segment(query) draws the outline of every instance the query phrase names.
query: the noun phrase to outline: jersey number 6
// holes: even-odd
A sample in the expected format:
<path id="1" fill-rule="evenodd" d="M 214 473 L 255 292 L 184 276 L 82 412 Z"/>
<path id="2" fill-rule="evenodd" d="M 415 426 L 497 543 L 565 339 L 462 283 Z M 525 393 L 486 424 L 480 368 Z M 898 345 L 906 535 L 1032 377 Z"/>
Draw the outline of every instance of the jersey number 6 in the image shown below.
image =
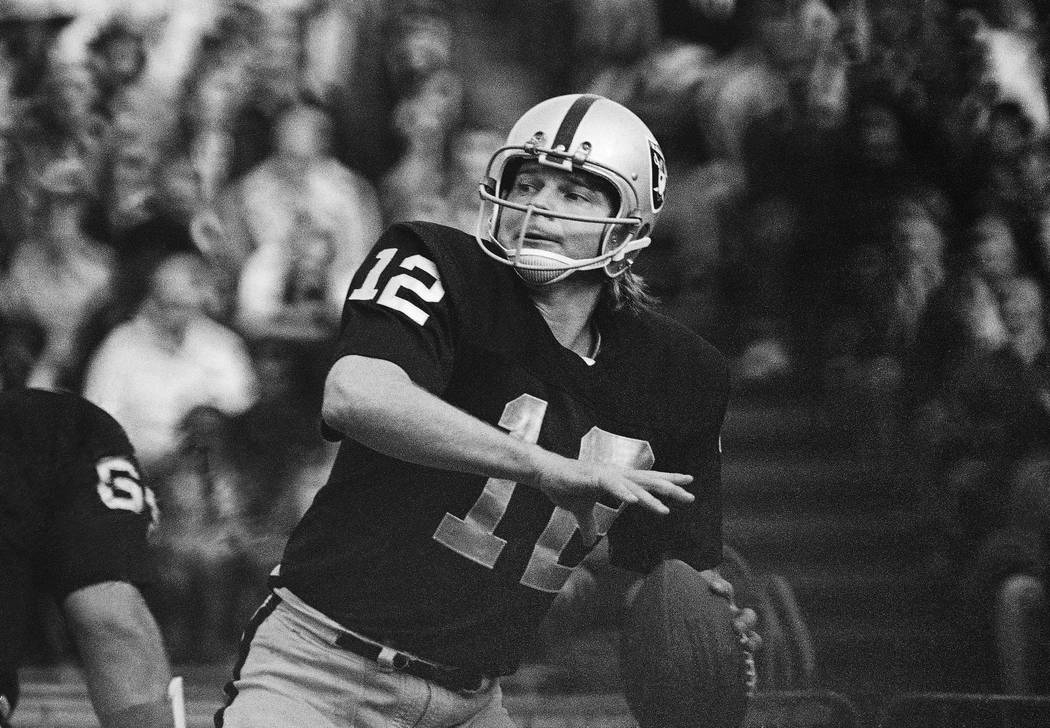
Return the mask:
<path id="1" fill-rule="evenodd" d="M 456 552 L 490 569 L 494 567 L 507 541 L 493 533 L 505 515 L 517 484 L 508 480 L 489 478 L 477 500 L 463 519 L 447 512 L 434 534 L 433 538 Z M 520 582 L 525 586 L 541 591 L 555 593 L 561 590 L 573 568 L 558 563 L 561 552 L 566 548 L 577 528 L 576 519 L 567 509 L 556 507 L 538 540 Z M 650 469 L 655 461 L 651 447 L 647 441 L 620 436 L 594 427 L 580 440 L 579 460 L 611 463 L 634 469 Z M 506 405 L 499 424 L 513 436 L 528 442 L 537 442 L 548 402 L 524 393 Z M 621 511 L 596 502 L 593 509 L 598 536 L 604 536 Z"/>

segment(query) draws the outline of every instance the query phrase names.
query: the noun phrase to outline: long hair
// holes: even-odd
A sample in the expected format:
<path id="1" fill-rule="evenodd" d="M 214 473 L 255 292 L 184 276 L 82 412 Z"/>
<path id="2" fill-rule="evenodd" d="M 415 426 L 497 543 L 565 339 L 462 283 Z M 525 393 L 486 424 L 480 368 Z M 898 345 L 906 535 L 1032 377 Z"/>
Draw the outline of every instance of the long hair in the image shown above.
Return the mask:
<path id="1" fill-rule="evenodd" d="M 629 269 L 619 276 L 608 279 L 603 289 L 601 303 L 610 311 L 635 311 L 651 309 L 657 305 L 658 299 L 651 293 L 642 276 Z"/>

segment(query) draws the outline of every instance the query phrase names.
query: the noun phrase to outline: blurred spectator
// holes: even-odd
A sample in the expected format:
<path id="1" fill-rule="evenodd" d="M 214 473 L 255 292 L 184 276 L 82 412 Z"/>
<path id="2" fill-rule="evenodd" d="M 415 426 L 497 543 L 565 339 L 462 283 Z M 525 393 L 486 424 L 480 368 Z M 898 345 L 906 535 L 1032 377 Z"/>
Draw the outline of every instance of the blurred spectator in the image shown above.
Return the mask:
<path id="1" fill-rule="evenodd" d="M 976 211 L 998 210 L 1016 233 L 1025 267 L 1033 267 L 1039 264 L 1032 233 L 1047 193 L 1047 155 L 1045 147 L 1035 135 L 1031 121 L 1016 103 L 1006 102 L 993 106 L 989 112 L 987 124 L 955 175 L 955 185 L 960 204 L 964 209 Z"/>
<path id="2" fill-rule="evenodd" d="M 489 161 L 494 153 L 504 144 L 505 134 L 486 128 L 464 127 L 453 133 L 450 145 L 448 172 L 445 176 L 444 203 L 447 224 L 473 234 L 477 228 L 479 209 L 478 186 L 485 178 Z"/>
<path id="3" fill-rule="evenodd" d="M 251 613 L 250 599 L 255 599 L 265 577 L 251 569 L 253 543 L 248 514 L 254 484 L 242 463 L 247 450 L 231 418 L 210 407 L 197 407 L 189 412 L 180 424 L 181 441 L 165 476 L 152 484 L 165 516 L 153 537 L 159 550 L 161 578 L 158 618 L 175 662 L 213 662 L 227 658 L 236 645 L 237 629 Z"/>
<path id="4" fill-rule="evenodd" d="M 26 385 L 42 388 L 72 387 L 86 352 L 85 334 L 90 321 L 112 300 L 116 262 L 113 252 L 85 234 L 82 222 L 89 182 L 85 168 L 76 157 L 51 161 L 34 184 L 38 197 L 40 233 L 26 239 L 15 248 L 8 271 L 0 279 L 0 314 L 10 320 L 20 320 L 39 328 L 46 342 L 27 377 Z"/>
<path id="5" fill-rule="evenodd" d="M 183 252 L 199 253 L 192 238 L 188 224 L 163 208 L 155 201 L 147 199 L 143 212 L 143 219 L 118 232 L 111 243 L 118 255 L 118 263 L 115 299 L 96 323 L 91 342 L 92 347 L 98 346 L 102 337 L 116 325 L 129 319 L 147 294 L 151 274 L 158 262 L 172 253 Z M 217 320 L 225 320 L 225 312 L 217 302 L 208 310 Z"/>
<path id="6" fill-rule="evenodd" d="M 231 437 L 232 426 L 226 416 L 211 407 L 200 406 L 190 410 L 179 424 L 180 441 L 166 473 L 151 483 L 165 516 L 155 533 L 161 581 L 158 596 L 158 620 L 175 662 L 208 662 L 222 659 L 231 653 L 237 625 L 247 615 L 239 599 L 246 577 L 246 559 L 249 542 L 244 515 L 245 485 L 234 458 L 239 445 Z"/>
<path id="7" fill-rule="evenodd" d="M 326 340 L 335 332 L 341 309 L 334 299 L 345 296 L 350 277 L 333 277 L 338 249 L 334 231 L 320 227 L 305 214 L 301 213 L 295 218 L 287 240 L 281 244 L 259 248 L 246 261 L 240 275 L 235 306 L 237 327 L 250 339 L 275 337 L 298 340 L 306 343 Z"/>
<path id="8" fill-rule="evenodd" d="M 1008 340 L 1002 347 L 962 362 L 947 378 L 938 396 L 941 418 L 931 433 L 940 447 L 940 456 L 944 464 L 943 489 L 938 498 L 940 507 L 947 510 L 946 525 L 956 543 L 958 554 L 967 554 L 993 529 L 1002 525 L 1008 492 L 1015 479 L 1030 477 L 1031 461 L 1046 460 L 1050 451 L 1050 350 L 1047 345 L 1047 328 L 1044 293 L 1033 278 L 1019 276 L 1000 286 L 1000 306 Z"/>
<path id="9" fill-rule="evenodd" d="M 57 8 L 51 3 L 22 3 L 12 8 L 8 3 L 0 11 L 0 51 L 5 58 L 4 65 L 11 64 L 5 71 L 12 74 L 11 94 L 15 97 L 24 99 L 35 95 L 41 82 L 49 75 L 49 68 L 53 60 L 53 52 L 60 33 L 75 20 L 76 15 L 63 8 Z"/>
<path id="10" fill-rule="evenodd" d="M 121 251 L 122 245 L 121 237 L 131 228 L 144 222 L 152 216 L 155 208 L 158 191 L 158 159 L 156 153 L 141 135 L 131 130 L 126 131 L 117 129 L 113 134 L 104 162 L 97 199 L 88 212 L 85 224 L 96 237 Z"/>
<path id="11" fill-rule="evenodd" d="M 402 4 L 383 0 L 320 0 L 306 22 L 304 53 L 304 90 L 330 109 L 333 121 L 333 153 L 340 161 L 357 169 L 375 184 L 401 153 L 401 145 L 390 122 L 397 96 L 387 75 L 388 25 L 398 13 Z"/>
<path id="12" fill-rule="evenodd" d="M 959 587 L 962 603 L 960 628 L 975 638 L 977 649 L 970 651 L 980 688 L 992 692 L 1012 694 L 1050 694 L 1050 675 L 1045 668 L 1050 651 L 1050 491 L 1046 486 L 1050 473 L 1050 461 L 1046 461 L 1028 479 L 1014 485 L 1010 491 L 1005 524 L 991 533 L 981 544 L 960 580 Z"/>
<path id="13" fill-rule="evenodd" d="M 793 123 L 807 101 L 807 93 L 798 94 L 799 102 L 793 99 L 793 89 L 811 87 L 811 74 L 837 34 L 838 20 L 829 7 L 819 0 L 806 0 L 800 3 L 782 3 L 777 0 L 753 0 L 740 8 L 745 35 L 740 45 L 727 56 L 719 73 L 720 79 L 704 96 L 699 106 L 705 117 L 705 133 L 713 155 L 744 159 L 746 136 L 781 132 L 785 125 Z"/>
<path id="14" fill-rule="evenodd" d="M 453 31 L 447 9 L 442 2 L 417 2 L 402 3 L 401 11 L 391 16 L 385 58 L 385 62 L 394 92 L 399 99 L 417 95 L 435 74 L 449 69 L 452 58 Z"/>
<path id="15" fill-rule="evenodd" d="M 35 183 L 49 164 L 59 159 L 76 158 L 82 163 L 87 180 L 84 186 L 84 194 L 97 195 L 109 132 L 106 121 L 92 111 L 95 90 L 89 73 L 82 66 L 53 64 L 50 68 L 37 93 L 31 100 L 25 115 L 19 119 L 12 131 L 13 181 L 19 194 L 25 229 L 32 230 L 37 221 L 40 201 Z"/>
<path id="16" fill-rule="evenodd" d="M 4 62 L 0 57 L 0 272 L 6 270 L 15 243 L 26 235 L 25 220 L 21 218 L 21 211 L 17 198 L 17 189 L 13 183 L 10 133 L 15 121 L 14 104 L 9 94 L 11 78 Z"/>
<path id="17" fill-rule="evenodd" d="M 745 265 L 748 273 L 768 263 L 770 272 L 783 249 L 775 246 L 760 252 L 748 247 L 748 243 L 760 244 L 756 237 L 744 242 L 746 213 L 750 198 L 746 175 L 740 164 L 724 158 L 718 158 L 692 168 L 680 170 L 675 184 L 674 170 L 669 170 L 669 193 L 666 208 L 654 235 L 653 250 L 641 259 L 639 268 L 664 302 L 669 313 L 684 324 L 725 346 L 728 330 L 737 322 L 726 307 L 727 287 L 736 284 L 747 291 L 735 291 L 742 298 L 763 295 L 750 285 L 757 282 L 753 277 L 745 284 L 739 283 L 745 269 L 733 270 L 740 277 L 731 279 L 727 274 L 733 265 Z M 770 231 L 786 221 L 775 208 L 766 211 L 773 219 L 754 220 L 756 227 L 768 222 Z"/>
<path id="18" fill-rule="evenodd" d="M 944 285 L 932 295 L 919 322 L 915 345 L 909 358 L 905 396 L 909 407 L 925 407 L 935 391 L 961 363 L 980 354 L 997 349 L 1004 344 L 1007 336 L 995 293 L 983 278 L 970 269 L 950 274 Z"/>
<path id="19" fill-rule="evenodd" d="M 128 19 L 115 15 L 98 30 L 97 34 L 87 43 L 88 67 L 93 77 L 97 93 L 94 106 L 96 112 L 112 121 L 127 107 L 128 101 L 125 95 L 131 87 L 143 77 L 148 59 L 146 41 L 143 33 L 133 27 Z"/>
<path id="20" fill-rule="evenodd" d="M 458 79 L 447 71 L 442 71 L 429 78 L 416 94 L 402 99 L 395 108 L 393 122 L 395 128 L 405 141 L 403 154 L 380 180 L 379 189 L 385 219 L 392 222 L 419 219 L 437 221 L 445 219 L 449 214 L 442 196 L 445 177 L 447 148 L 454 124 L 460 112 L 461 92 Z"/>
<path id="21" fill-rule="evenodd" d="M 575 27 L 572 42 L 574 76 L 571 83 L 573 87 L 583 87 L 589 84 L 612 86 L 606 79 L 613 75 L 620 76 L 648 56 L 664 36 L 663 31 L 673 29 L 676 24 L 660 24 L 660 4 L 654 0 L 573 0 L 572 5 Z M 664 136 L 655 128 L 654 132 L 663 142 Z M 672 109 L 664 108 L 659 111 L 674 113 Z M 643 83 L 644 79 L 636 77 L 635 83 Z M 625 87 L 620 87 L 621 94 L 627 91 Z M 696 43 L 691 38 L 687 43 Z"/>
<path id="22" fill-rule="evenodd" d="M 454 128 L 462 117 L 464 96 L 463 83 L 451 66 L 453 51 L 452 28 L 447 10 L 440 3 L 414 3 L 394 20 L 389 28 L 390 47 L 386 55 L 386 67 L 397 99 L 390 122 L 402 145 L 399 158 L 381 177 L 378 185 L 385 218 L 388 222 L 417 219 L 437 221 L 446 219 L 448 214 L 443 197 L 448 147 Z"/>
<path id="23" fill-rule="evenodd" d="M 1039 133 L 1047 132 L 1050 122 L 1045 82 L 1045 61 L 1040 55 L 1039 45 L 1040 39 L 1033 6 L 1026 0 L 1011 0 L 1013 2 L 987 6 L 992 12 L 986 14 L 975 8 L 966 8 L 959 12 L 958 20 L 965 35 L 966 54 L 972 61 L 966 68 L 972 88 L 992 105 L 1009 102 L 1017 105 Z"/>
<path id="24" fill-rule="evenodd" d="M 1004 346 L 1008 335 L 999 306 L 999 299 L 1005 286 L 1023 272 L 1018 263 L 1018 252 L 1012 231 L 1002 215 L 990 212 L 979 216 L 965 228 L 958 243 L 946 246 L 945 262 L 947 270 L 945 284 L 933 291 L 917 324 L 917 332 L 908 359 L 905 388 L 909 408 L 924 411 L 929 407 L 932 394 L 964 361 Z M 931 413 L 927 412 L 919 417 L 924 420 Z"/>
<path id="25" fill-rule="evenodd" d="M 182 252 L 162 257 L 149 279 L 149 291 L 130 320 L 110 331 L 92 357 L 84 380 L 83 395 L 109 412 L 133 434 L 135 448 L 146 472 L 164 474 L 178 451 L 179 428 L 188 413 L 198 406 L 210 406 L 230 416 L 246 410 L 257 397 L 257 380 L 246 346 L 238 335 L 210 318 L 207 312 L 214 296 L 205 262 L 196 253 Z"/>
<path id="26" fill-rule="evenodd" d="M 861 409 L 871 414 L 865 421 L 872 431 L 859 433 L 862 441 L 874 443 L 890 453 L 899 443 L 902 421 L 907 369 L 920 336 L 920 324 L 933 297 L 941 291 L 946 279 L 945 253 L 946 235 L 938 219 L 915 200 L 903 199 L 894 204 L 892 217 L 878 228 L 887 239 L 880 244 L 865 244 L 854 248 L 842 268 L 831 276 L 836 282 L 828 285 L 840 291 L 829 298 L 839 304 L 825 313 L 823 381 L 834 407 L 850 421 L 856 422 L 851 413 Z"/>
<path id="27" fill-rule="evenodd" d="M 277 127 L 288 108 L 304 97 L 300 82 L 300 67 L 303 49 L 300 34 L 300 20 L 293 4 L 272 3 L 268 5 L 255 3 L 255 7 L 262 11 L 257 30 L 253 37 L 253 49 L 247 69 L 248 88 L 244 89 L 240 104 L 232 107 L 231 132 L 233 145 L 228 178 L 235 181 L 274 153 Z"/>
<path id="28" fill-rule="evenodd" d="M 627 55 L 634 47 L 637 55 L 630 63 L 613 63 L 604 68 L 595 68 L 584 87 L 589 91 L 615 100 L 627 106 L 644 120 L 667 151 L 670 163 L 676 166 L 692 167 L 711 158 L 716 152 L 710 142 L 709 116 L 712 112 L 701 107 L 711 101 L 712 89 L 730 72 L 723 68 L 723 61 L 711 47 L 676 39 L 670 39 L 648 46 L 644 36 L 616 52 Z M 675 180 L 673 168 L 668 179 Z"/>
<path id="29" fill-rule="evenodd" d="M 729 352 L 736 355 L 735 374 L 739 381 L 751 383 L 768 382 L 793 373 L 797 367 L 797 351 L 792 336 L 790 265 L 796 253 L 802 222 L 800 204 L 789 194 L 768 193 L 754 196 L 733 212 L 737 221 L 737 232 L 730 229 L 729 244 L 721 271 L 725 295 L 725 308 L 721 314 L 727 319 Z"/>
<path id="30" fill-rule="evenodd" d="M 1002 295 L 1004 286 L 1023 271 L 1020 253 L 1014 232 L 1005 216 L 996 212 L 988 212 L 978 217 L 969 228 L 969 236 L 964 253 L 964 259 L 971 269 L 985 280 L 996 295 Z"/>
<path id="31" fill-rule="evenodd" d="M 829 336 L 838 340 L 838 347 L 845 340 L 855 340 L 857 348 L 848 354 L 860 360 L 888 357 L 900 362 L 916 344 L 918 326 L 932 295 L 940 289 L 946 278 L 946 235 L 938 219 L 920 203 L 904 198 L 893 205 L 891 217 L 876 228 L 887 238 L 879 244 L 868 244 L 856 247 L 837 278 L 842 293 L 834 297 L 843 302 L 844 318 L 855 333 L 844 336 L 841 329 Z"/>
<path id="32" fill-rule="evenodd" d="M 224 296 L 238 296 L 235 318 L 253 336 L 264 335 L 288 304 L 294 307 L 308 300 L 322 324 L 339 315 L 349 281 L 381 231 L 382 221 L 376 191 L 364 177 L 338 162 L 331 154 L 331 126 L 325 113 L 312 106 L 298 104 L 281 115 L 277 128 L 274 153 L 224 192 L 217 204 L 225 233 L 218 248 L 207 251 L 223 276 Z M 317 280 L 308 286 L 309 275 Z"/>
<path id="33" fill-rule="evenodd" d="M 244 167 L 235 160 L 246 156 L 237 150 L 236 118 L 249 103 L 254 84 L 253 65 L 261 44 L 264 18 L 260 10 L 244 2 L 234 2 L 217 20 L 213 29 L 204 36 L 193 64 L 184 83 L 183 95 L 178 104 L 180 119 L 179 137 L 182 147 L 181 151 L 190 161 L 206 202 L 211 202 L 219 188 L 235 176 L 235 169 Z"/>
<path id="34" fill-rule="evenodd" d="M 252 351 L 259 370 L 260 398 L 244 412 L 231 418 L 207 406 L 192 411 L 181 425 L 183 438 L 171 473 L 155 486 L 165 517 L 155 536 L 162 555 L 162 596 L 158 615 L 176 660 L 201 661 L 224 659 L 233 654 L 239 630 L 266 591 L 266 577 L 278 561 L 288 536 L 323 479 L 318 469 L 329 465 L 335 450 L 319 436 L 317 428 L 324 357 L 320 346 L 305 350 L 299 343 L 272 339 L 256 342 Z"/>
<path id="35" fill-rule="evenodd" d="M 45 333 L 39 325 L 23 319 L 10 319 L 0 312 L 0 390 L 24 387 L 46 343 Z"/>

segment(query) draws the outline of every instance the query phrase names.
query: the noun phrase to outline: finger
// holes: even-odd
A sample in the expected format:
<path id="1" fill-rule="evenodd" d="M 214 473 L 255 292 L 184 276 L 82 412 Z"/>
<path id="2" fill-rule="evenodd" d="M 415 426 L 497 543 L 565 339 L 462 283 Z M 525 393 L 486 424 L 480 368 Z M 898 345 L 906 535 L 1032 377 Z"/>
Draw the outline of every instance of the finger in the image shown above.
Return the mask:
<path id="1" fill-rule="evenodd" d="M 596 542 L 597 538 L 593 504 L 588 504 L 572 509 L 578 524 L 579 531 L 585 547 L 590 547 Z"/>
<path id="2" fill-rule="evenodd" d="M 763 640 L 760 634 L 754 631 L 749 631 L 742 639 L 742 644 L 747 651 L 753 653 L 759 650 L 763 644 Z"/>
<path id="3" fill-rule="evenodd" d="M 692 475 L 687 474 L 648 470 L 636 470 L 631 472 L 643 474 L 660 480 L 669 481 L 672 485 L 684 486 L 692 483 L 694 479 Z"/>
<path id="4" fill-rule="evenodd" d="M 632 492 L 636 497 L 636 503 L 640 506 L 661 515 L 667 515 L 670 511 L 667 505 L 644 489 L 636 484 L 632 483 L 630 487 Z"/>
<path id="5" fill-rule="evenodd" d="M 712 569 L 707 569 L 700 572 L 700 573 L 708 583 L 710 590 L 715 594 L 732 602 L 734 597 L 734 589 L 731 583 L 723 577 L 716 571 Z"/>
<path id="6" fill-rule="evenodd" d="M 695 495 L 681 487 L 692 482 L 692 476 L 682 474 L 635 470 L 626 472 L 625 476 L 637 485 L 660 498 L 666 498 L 687 503 L 695 500 Z"/>
<path id="7" fill-rule="evenodd" d="M 757 613 L 751 608 L 748 607 L 741 610 L 739 614 L 735 617 L 734 622 L 737 627 L 737 631 L 742 634 L 751 631 L 757 626 L 758 620 Z"/>

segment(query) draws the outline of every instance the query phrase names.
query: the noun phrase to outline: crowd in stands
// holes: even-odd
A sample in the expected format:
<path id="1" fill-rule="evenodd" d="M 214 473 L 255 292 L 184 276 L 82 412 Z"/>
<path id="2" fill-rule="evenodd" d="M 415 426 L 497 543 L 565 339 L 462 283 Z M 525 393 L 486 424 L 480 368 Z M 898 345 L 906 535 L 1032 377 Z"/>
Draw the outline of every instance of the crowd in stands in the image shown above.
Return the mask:
<path id="1" fill-rule="evenodd" d="M 666 209 L 639 267 L 668 313 L 711 339 L 731 357 L 738 386 L 800 380 L 845 411 L 868 413 L 865 437 L 877 450 L 920 459 L 932 549 L 991 584 L 1018 573 L 1045 589 L 1050 550 L 1050 360 L 1045 307 L 1050 287 L 1050 114 L 1046 64 L 1050 56 L 1050 10 L 1032 0 L 226 0 L 135 4 L 98 2 L 85 12 L 56 10 L 52 3 L 11 2 L 1 20 L 0 385 L 72 388 L 102 405 L 126 427 L 168 516 L 155 535 L 164 563 L 160 615 L 176 660 L 211 659 L 229 649 L 279 553 L 284 536 L 322 481 L 332 450 L 316 433 L 320 388 L 346 285 L 384 224 L 420 217 L 474 230 L 477 181 L 511 121 L 541 98 L 559 93 L 597 92 L 622 102 L 647 121 L 667 152 L 670 179 Z M 971 593 L 990 610 L 998 597 L 991 587 Z"/>

